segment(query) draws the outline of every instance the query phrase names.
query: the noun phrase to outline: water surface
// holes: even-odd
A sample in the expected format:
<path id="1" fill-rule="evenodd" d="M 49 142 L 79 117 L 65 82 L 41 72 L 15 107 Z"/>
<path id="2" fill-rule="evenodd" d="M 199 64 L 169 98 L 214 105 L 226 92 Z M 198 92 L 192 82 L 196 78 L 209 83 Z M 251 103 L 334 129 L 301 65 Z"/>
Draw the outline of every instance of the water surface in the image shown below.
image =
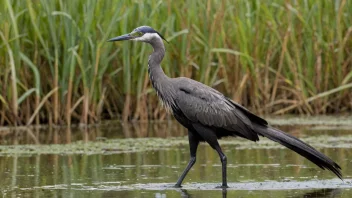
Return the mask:
<path id="1" fill-rule="evenodd" d="M 201 144 L 198 150 L 196 163 L 185 179 L 182 189 L 177 189 L 172 186 L 182 172 L 189 159 L 188 143 L 185 136 L 188 133 L 177 124 L 171 123 L 146 123 L 130 125 L 111 124 L 87 129 L 81 128 L 33 129 L 23 128 L 17 131 L 7 130 L 1 132 L 0 141 L 0 194 L 4 197 L 159 197 L 274 197 L 352 197 L 351 172 L 352 148 L 352 127 L 348 125 L 329 125 L 297 126 L 287 125 L 279 127 L 311 144 L 319 150 L 332 158 L 341 166 L 345 181 L 338 180 L 334 174 L 320 169 L 313 164 L 293 152 L 265 139 L 257 144 L 237 138 L 230 138 L 221 141 L 222 147 L 228 158 L 228 180 L 230 188 L 225 191 L 217 188 L 221 181 L 221 165 L 218 155 L 207 144 Z"/>

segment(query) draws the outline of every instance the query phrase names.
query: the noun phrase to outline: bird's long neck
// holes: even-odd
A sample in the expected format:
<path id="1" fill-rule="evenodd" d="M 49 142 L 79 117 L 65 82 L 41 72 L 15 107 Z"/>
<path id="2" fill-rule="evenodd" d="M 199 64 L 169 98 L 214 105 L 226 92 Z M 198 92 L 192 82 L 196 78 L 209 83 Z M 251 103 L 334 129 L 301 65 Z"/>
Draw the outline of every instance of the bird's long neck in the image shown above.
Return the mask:
<path id="1" fill-rule="evenodd" d="M 148 62 L 148 68 L 149 76 L 153 86 L 156 90 L 158 92 L 159 92 L 163 85 L 163 83 L 167 83 L 168 78 L 165 74 L 160 65 L 161 61 L 162 61 L 165 54 L 165 48 L 163 43 L 161 39 L 159 38 L 154 38 L 152 42 L 149 43 L 153 46 L 154 51 L 150 56 Z"/>
<path id="2" fill-rule="evenodd" d="M 150 43 L 153 47 L 154 51 L 150 56 L 148 62 L 148 69 L 149 75 L 152 85 L 156 91 L 159 97 L 169 110 L 173 105 L 172 96 L 174 92 L 171 81 L 169 77 L 165 75 L 164 71 L 162 69 L 160 64 L 165 54 L 165 48 L 163 42 L 161 38 L 154 38 Z"/>

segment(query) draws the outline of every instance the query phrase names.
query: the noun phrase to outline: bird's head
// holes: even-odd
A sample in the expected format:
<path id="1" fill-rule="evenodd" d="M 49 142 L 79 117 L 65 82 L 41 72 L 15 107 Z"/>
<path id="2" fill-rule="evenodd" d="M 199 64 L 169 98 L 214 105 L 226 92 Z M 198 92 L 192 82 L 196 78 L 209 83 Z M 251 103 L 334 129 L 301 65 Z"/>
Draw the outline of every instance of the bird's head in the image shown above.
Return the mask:
<path id="1" fill-rule="evenodd" d="M 116 41 L 131 40 L 140 41 L 144 42 L 151 43 L 153 39 L 162 39 L 166 41 L 167 42 L 165 38 L 158 32 L 152 28 L 148 26 L 142 26 L 133 30 L 131 33 L 119 36 L 108 40 L 110 42 Z"/>

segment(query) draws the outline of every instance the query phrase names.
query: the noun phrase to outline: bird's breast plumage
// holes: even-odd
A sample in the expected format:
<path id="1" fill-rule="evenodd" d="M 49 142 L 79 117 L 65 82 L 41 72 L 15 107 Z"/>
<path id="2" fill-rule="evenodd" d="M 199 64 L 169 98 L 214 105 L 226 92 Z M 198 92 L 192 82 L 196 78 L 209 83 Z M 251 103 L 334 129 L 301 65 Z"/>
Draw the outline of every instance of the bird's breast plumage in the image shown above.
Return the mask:
<path id="1" fill-rule="evenodd" d="M 152 86 L 155 90 L 158 97 L 165 109 L 169 112 L 173 113 L 174 107 L 175 109 L 175 104 L 173 99 L 174 95 L 174 92 L 171 85 L 170 85 L 168 81 L 166 81 L 163 83 L 162 83 L 155 79 L 156 77 L 152 74 L 154 73 L 150 71 L 151 69 L 152 68 L 148 67 L 149 78 L 150 78 Z"/>

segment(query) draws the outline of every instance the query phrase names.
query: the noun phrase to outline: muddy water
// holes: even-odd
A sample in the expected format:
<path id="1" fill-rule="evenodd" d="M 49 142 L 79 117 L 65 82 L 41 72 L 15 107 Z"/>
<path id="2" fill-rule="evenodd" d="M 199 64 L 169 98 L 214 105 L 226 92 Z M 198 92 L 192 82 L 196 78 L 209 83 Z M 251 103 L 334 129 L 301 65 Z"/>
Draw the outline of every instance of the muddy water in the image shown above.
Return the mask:
<path id="1" fill-rule="evenodd" d="M 322 170 L 296 154 L 264 139 L 259 143 L 253 143 L 234 138 L 222 140 L 223 149 L 228 158 L 228 179 L 230 188 L 224 191 L 215 187 L 221 183 L 221 165 L 217 154 L 206 144 L 200 145 L 197 155 L 197 161 L 185 180 L 182 189 L 176 189 L 172 186 L 187 164 L 189 157 L 186 135 L 186 131 L 172 123 L 158 123 L 156 124 L 119 125 L 114 126 L 106 125 L 89 129 L 34 129 L 6 130 L 1 132 L 0 161 L 0 197 L 150 197 L 161 198 L 186 197 L 352 197 L 352 130 L 352 126 L 346 125 L 282 126 L 278 126 L 306 141 L 338 162 L 341 166 L 345 181 L 338 180 L 332 173 Z M 130 139 L 135 137 L 139 139 Z"/>

